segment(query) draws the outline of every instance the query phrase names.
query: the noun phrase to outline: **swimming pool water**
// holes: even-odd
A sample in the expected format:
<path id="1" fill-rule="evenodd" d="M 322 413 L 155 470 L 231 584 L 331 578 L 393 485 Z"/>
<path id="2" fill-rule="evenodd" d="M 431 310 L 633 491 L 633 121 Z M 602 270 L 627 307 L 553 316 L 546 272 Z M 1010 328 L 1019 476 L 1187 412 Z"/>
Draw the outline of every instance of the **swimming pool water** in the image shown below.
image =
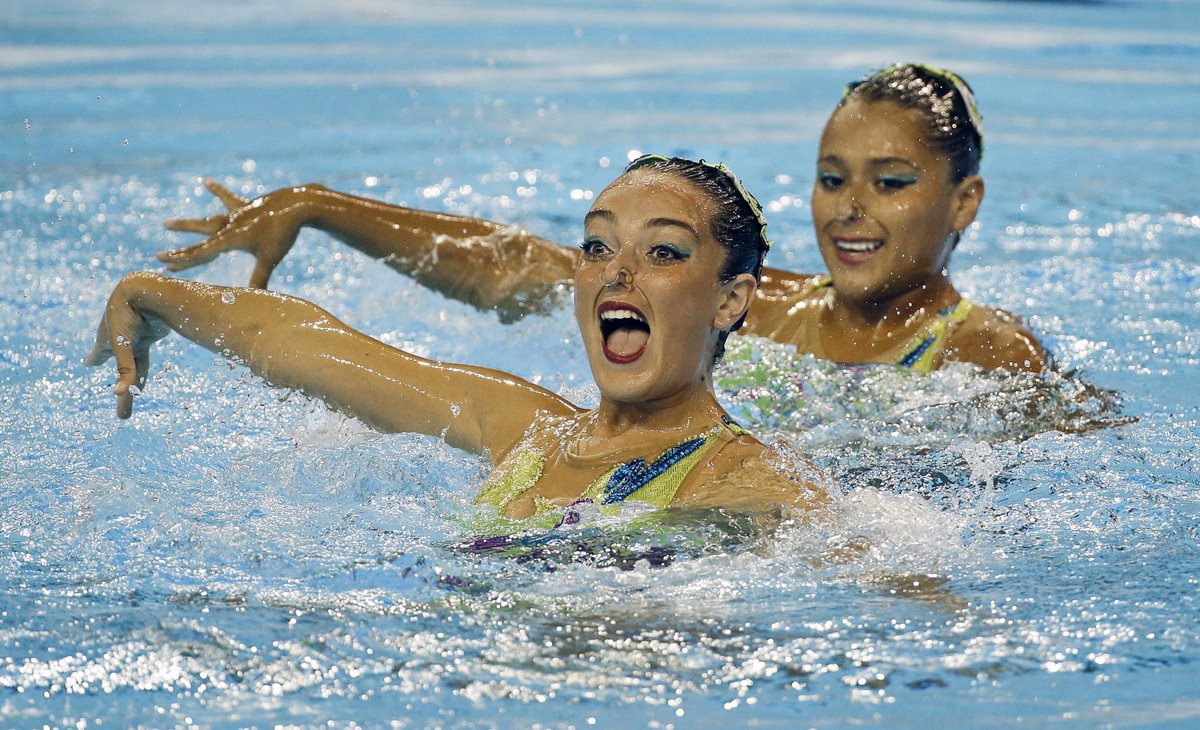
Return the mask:
<path id="1" fill-rule="evenodd" d="M 86 3 L 15 1 L 0 16 L 0 392 L 0 726 L 59 727 L 682 727 L 1191 727 L 1200 722 L 1200 468 L 1196 459 L 1200 413 L 1200 211 L 1193 184 L 1200 157 L 1200 25 L 1191 2 L 836 2 L 569 3 L 292 3 Z M 768 530 L 714 516 L 589 525 L 506 554 L 461 550 L 484 464 L 423 437 L 377 434 L 172 337 L 154 351 L 154 374 L 130 421 L 117 422 L 109 390 L 114 371 L 82 366 L 106 295 L 125 271 L 157 267 L 152 253 L 190 239 L 163 231 L 163 219 L 215 211 L 199 181 L 212 175 L 248 195 L 307 180 L 400 202 L 507 221 L 571 244 L 590 199 L 637 149 L 725 159 L 768 207 L 776 265 L 818 271 L 807 201 L 818 133 L 845 80 L 899 59 L 922 59 L 960 70 L 976 88 L 985 118 L 987 202 L 954 258 L 954 277 L 966 295 L 1021 313 L 1058 356 L 1061 374 L 1039 378 L 984 375 L 956 366 L 926 377 L 816 363 L 763 340 L 740 340 L 723 375 L 722 398 L 760 433 L 813 457 L 839 484 L 840 509 L 821 523 Z M 424 355 L 504 367 L 585 402 L 595 397 L 567 307 L 509 325 L 433 294 L 321 236 L 305 233 L 274 285 L 316 301 L 359 328 Z M 219 283 L 243 283 L 249 257 L 233 257 L 187 275 Z M 868 547 L 852 561 L 831 558 L 856 537 Z"/>

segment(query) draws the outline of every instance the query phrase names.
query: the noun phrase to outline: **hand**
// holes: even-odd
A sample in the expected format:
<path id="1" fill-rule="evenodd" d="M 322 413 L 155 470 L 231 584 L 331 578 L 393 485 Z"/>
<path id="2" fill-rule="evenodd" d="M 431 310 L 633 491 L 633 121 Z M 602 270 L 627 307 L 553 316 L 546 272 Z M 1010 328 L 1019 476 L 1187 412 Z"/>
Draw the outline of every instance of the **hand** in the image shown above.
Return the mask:
<path id="1" fill-rule="evenodd" d="M 249 287 L 265 289 L 274 269 L 292 247 L 303 222 L 298 214 L 305 194 L 312 188 L 321 188 L 314 185 L 276 190 L 252 201 L 241 197 L 214 181 L 208 179 L 204 184 L 227 208 L 229 212 L 200 219 L 174 219 L 166 221 L 165 226 L 171 230 L 206 234 L 209 238 L 192 246 L 161 252 L 156 256 L 173 272 L 210 262 L 226 251 L 241 250 L 252 253 L 257 260 L 249 282 Z"/>
<path id="2" fill-rule="evenodd" d="M 130 303 L 123 286 L 130 278 L 126 278 L 114 291 L 107 304 L 105 313 L 99 324 L 93 349 L 83 362 L 89 366 L 100 366 L 114 356 L 117 363 L 118 379 L 112 390 L 117 398 L 117 414 L 120 419 L 128 419 L 132 413 L 134 387 L 139 391 L 144 388 L 149 368 L 149 350 L 153 343 L 169 334 L 170 330 L 161 320 L 152 315 L 139 313 Z"/>

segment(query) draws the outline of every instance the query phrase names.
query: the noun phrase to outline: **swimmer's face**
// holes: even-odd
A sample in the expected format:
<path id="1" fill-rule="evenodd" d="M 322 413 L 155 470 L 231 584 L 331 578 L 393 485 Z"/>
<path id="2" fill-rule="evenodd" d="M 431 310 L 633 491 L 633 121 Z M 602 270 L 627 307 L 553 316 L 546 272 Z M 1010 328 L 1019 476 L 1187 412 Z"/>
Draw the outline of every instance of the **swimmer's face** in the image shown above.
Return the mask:
<path id="1" fill-rule="evenodd" d="M 954 233 L 966 227 L 974 218 L 983 194 L 982 180 L 976 175 L 955 184 L 947 157 L 923 141 L 926 127 L 921 112 L 886 101 L 851 100 L 833 114 L 822 135 L 812 197 L 812 210 L 818 242 L 838 295 L 857 301 L 881 303 L 929 285 L 948 283 L 947 267 L 954 244 Z"/>
<path id="2" fill-rule="evenodd" d="M 695 387 L 708 388 L 717 333 L 732 326 L 749 302 L 754 290 L 754 278 L 747 274 L 725 283 L 718 282 L 727 251 L 712 235 L 710 221 L 715 207 L 695 185 L 672 174 L 642 168 L 622 176 L 598 196 L 586 218 L 582 255 L 576 272 L 575 311 L 593 373 L 602 395 L 616 402 L 636 404 L 690 397 Z"/>

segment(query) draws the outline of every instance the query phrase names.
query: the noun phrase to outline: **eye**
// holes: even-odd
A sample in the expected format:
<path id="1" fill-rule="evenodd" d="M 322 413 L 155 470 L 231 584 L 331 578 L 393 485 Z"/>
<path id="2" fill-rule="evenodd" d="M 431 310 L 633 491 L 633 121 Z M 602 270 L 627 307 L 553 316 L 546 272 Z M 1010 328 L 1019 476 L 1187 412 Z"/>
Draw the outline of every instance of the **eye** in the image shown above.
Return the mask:
<path id="1" fill-rule="evenodd" d="M 584 259 L 592 261 L 600 260 L 611 254 L 611 249 L 602 240 L 595 238 L 588 238 L 579 246 Z"/>
<path id="2" fill-rule="evenodd" d="M 818 172 L 817 180 L 819 185 L 826 190 L 833 191 L 838 189 L 843 185 L 844 181 L 841 176 L 831 172 Z"/>
<path id="3" fill-rule="evenodd" d="M 876 183 L 877 187 L 884 191 L 898 191 L 916 183 L 918 178 L 914 175 L 882 175 L 877 178 Z"/>
<path id="4" fill-rule="evenodd" d="M 647 253 L 647 256 L 652 263 L 660 264 L 664 264 L 682 260 L 689 258 L 690 254 L 670 244 L 660 243 L 652 246 Z"/>

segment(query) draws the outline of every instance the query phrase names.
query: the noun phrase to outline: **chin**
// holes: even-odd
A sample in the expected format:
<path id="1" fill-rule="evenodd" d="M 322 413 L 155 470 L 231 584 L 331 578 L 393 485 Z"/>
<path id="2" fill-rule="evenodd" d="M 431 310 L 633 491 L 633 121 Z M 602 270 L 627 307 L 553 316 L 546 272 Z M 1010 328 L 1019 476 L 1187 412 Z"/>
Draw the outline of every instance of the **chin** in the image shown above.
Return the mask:
<path id="1" fill-rule="evenodd" d="M 648 373 L 634 370 L 625 366 L 622 371 L 618 371 L 615 366 L 606 361 L 600 364 L 600 368 L 593 368 L 593 376 L 600 393 L 605 399 L 616 402 L 635 404 L 652 398 L 650 393 L 653 389 L 653 383 Z"/>
<path id="2" fill-rule="evenodd" d="M 830 267 L 830 277 L 839 297 L 845 297 L 857 300 L 869 298 L 877 289 L 871 277 L 863 275 L 865 272 L 841 270 L 838 268 Z"/>
<path id="3" fill-rule="evenodd" d="M 631 406 L 638 406 L 661 400 L 687 388 L 689 384 L 677 382 L 678 376 L 668 379 L 664 377 L 660 368 L 647 367 L 616 372 L 612 368 L 593 372 L 597 386 L 603 398 L 612 403 Z"/>

